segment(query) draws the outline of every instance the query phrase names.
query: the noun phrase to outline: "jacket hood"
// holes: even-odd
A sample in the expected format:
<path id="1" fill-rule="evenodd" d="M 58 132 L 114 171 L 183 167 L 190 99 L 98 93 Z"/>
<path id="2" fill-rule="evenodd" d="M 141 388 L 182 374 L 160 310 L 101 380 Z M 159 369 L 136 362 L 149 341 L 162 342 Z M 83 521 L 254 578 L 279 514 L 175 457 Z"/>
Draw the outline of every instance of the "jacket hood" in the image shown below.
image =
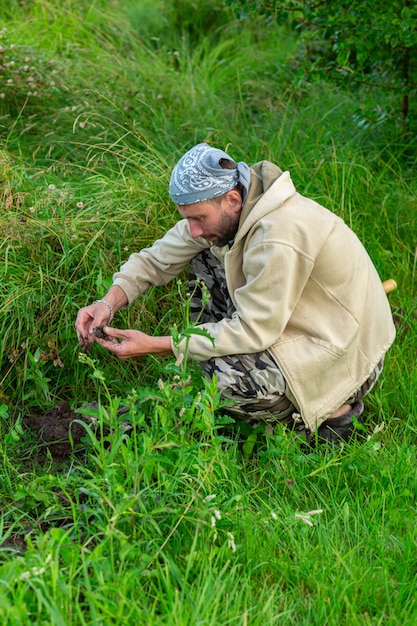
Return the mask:
<path id="1" fill-rule="evenodd" d="M 289 172 L 283 172 L 279 167 L 268 161 L 262 161 L 250 167 L 251 173 L 251 181 L 248 196 L 243 206 L 240 221 L 239 228 L 236 239 L 244 237 L 253 225 L 255 223 L 270 212 L 275 211 L 289 198 L 296 193 L 296 191 L 291 179 Z"/>

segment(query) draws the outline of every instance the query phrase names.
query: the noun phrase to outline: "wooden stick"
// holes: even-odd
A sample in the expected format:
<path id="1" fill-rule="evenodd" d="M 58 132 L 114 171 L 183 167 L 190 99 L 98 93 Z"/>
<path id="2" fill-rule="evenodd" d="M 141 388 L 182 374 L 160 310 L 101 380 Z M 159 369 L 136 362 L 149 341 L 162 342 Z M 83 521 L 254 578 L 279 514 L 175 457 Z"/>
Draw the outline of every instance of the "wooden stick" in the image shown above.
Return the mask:
<path id="1" fill-rule="evenodd" d="M 386 280 L 382 283 L 385 293 L 387 294 L 393 291 L 397 288 L 397 284 L 395 280 L 391 278 Z"/>

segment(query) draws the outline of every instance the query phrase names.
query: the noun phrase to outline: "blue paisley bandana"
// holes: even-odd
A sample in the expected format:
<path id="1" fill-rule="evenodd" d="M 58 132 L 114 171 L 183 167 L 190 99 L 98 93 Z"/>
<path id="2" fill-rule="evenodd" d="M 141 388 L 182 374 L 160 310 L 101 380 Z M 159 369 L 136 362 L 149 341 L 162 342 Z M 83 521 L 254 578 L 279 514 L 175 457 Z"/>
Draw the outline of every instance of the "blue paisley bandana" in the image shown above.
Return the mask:
<path id="1" fill-rule="evenodd" d="M 242 183 L 244 189 L 243 196 L 245 202 L 250 182 L 250 170 L 247 164 L 239 161 L 235 170 L 222 169 L 219 164 L 220 159 L 228 159 L 233 160 L 228 154 L 219 149 L 210 147 L 207 143 L 200 143 L 189 150 L 178 162 L 172 171 L 169 188 L 169 193 L 174 203 L 178 205 L 186 205 L 204 201 L 219 196 L 236 187 L 238 182 Z"/>

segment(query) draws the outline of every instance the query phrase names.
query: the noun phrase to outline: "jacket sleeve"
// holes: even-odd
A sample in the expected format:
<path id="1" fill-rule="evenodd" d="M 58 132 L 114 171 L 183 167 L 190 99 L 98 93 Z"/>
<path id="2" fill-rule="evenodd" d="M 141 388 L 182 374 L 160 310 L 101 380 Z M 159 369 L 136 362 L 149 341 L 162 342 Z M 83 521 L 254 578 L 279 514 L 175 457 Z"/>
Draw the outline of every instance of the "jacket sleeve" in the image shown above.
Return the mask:
<path id="1" fill-rule="evenodd" d="M 117 285 L 125 292 L 130 304 L 151 285 L 155 286 L 166 284 L 179 274 L 192 258 L 205 248 L 209 247 L 209 243 L 202 238 L 193 239 L 190 234 L 187 220 L 180 220 L 177 224 L 151 246 L 131 255 L 126 263 L 122 265 L 119 271 L 113 275 L 113 285 Z"/>
<path id="2" fill-rule="evenodd" d="M 216 323 L 201 324 L 214 340 L 214 344 L 202 335 L 192 335 L 187 344 L 183 341 L 179 347 L 173 346 L 174 354 L 187 351 L 189 357 L 198 361 L 203 361 L 216 356 L 259 352 L 268 348 L 276 342 L 283 332 L 293 312 L 311 274 L 314 263 L 312 258 L 284 241 L 272 240 L 257 241 L 255 236 L 245 252 L 242 268 L 245 282 L 232 293 L 236 309 L 231 319 L 224 319 Z"/>

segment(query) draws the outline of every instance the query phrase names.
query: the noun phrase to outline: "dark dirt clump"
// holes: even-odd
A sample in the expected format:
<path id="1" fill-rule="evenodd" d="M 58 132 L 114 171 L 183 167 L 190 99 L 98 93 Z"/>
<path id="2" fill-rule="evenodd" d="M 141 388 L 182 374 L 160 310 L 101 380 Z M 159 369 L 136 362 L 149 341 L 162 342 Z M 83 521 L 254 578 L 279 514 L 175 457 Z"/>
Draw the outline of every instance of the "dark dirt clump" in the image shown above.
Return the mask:
<path id="1" fill-rule="evenodd" d="M 0 544 L 0 548 L 3 549 L 14 552 L 25 552 L 27 548 L 26 542 L 24 536 L 16 535 L 12 535 L 6 539 L 2 540 Z"/>
<path id="2" fill-rule="evenodd" d="M 99 325 L 93 330 L 93 334 L 98 338 L 102 339 L 106 341 L 111 341 L 111 337 L 110 337 L 103 331 L 104 327 L 103 325 Z"/>
<path id="3" fill-rule="evenodd" d="M 72 411 L 68 402 L 64 401 L 43 413 L 39 415 L 36 411 L 22 419 L 23 425 L 38 433 L 37 445 L 43 452 L 38 457 L 39 462 L 43 460 L 47 448 L 53 458 L 64 458 L 83 447 L 83 438 L 87 436 L 84 424 L 88 425 L 97 435 L 99 422 L 97 415 L 98 404 L 94 401 Z M 132 430 L 132 424 L 127 420 L 119 421 L 119 425 L 127 434 Z M 117 412 L 117 418 L 129 412 L 129 407 L 121 407 Z M 106 427 L 103 432 L 100 428 L 100 433 L 105 435 L 109 432 Z M 83 413 L 79 412 L 82 407 Z M 91 408 L 91 415 L 88 413 Z"/>
<path id="4" fill-rule="evenodd" d="M 53 457 L 65 457 L 72 453 L 81 443 L 82 438 L 86 436 L 86 430 L 82 424 L 74 420 L 91 425 L 98 420 L 92 415 L 82 414 L 70 409 L 70 405 L 66 400 L 40 415 L 33 414 L 22 419 L 23 425 L 28 427 L 38 433 L 38 446 L 48 448 Z M 92 404 L 90 408 L 96 408 L 97 405 Z"/>

